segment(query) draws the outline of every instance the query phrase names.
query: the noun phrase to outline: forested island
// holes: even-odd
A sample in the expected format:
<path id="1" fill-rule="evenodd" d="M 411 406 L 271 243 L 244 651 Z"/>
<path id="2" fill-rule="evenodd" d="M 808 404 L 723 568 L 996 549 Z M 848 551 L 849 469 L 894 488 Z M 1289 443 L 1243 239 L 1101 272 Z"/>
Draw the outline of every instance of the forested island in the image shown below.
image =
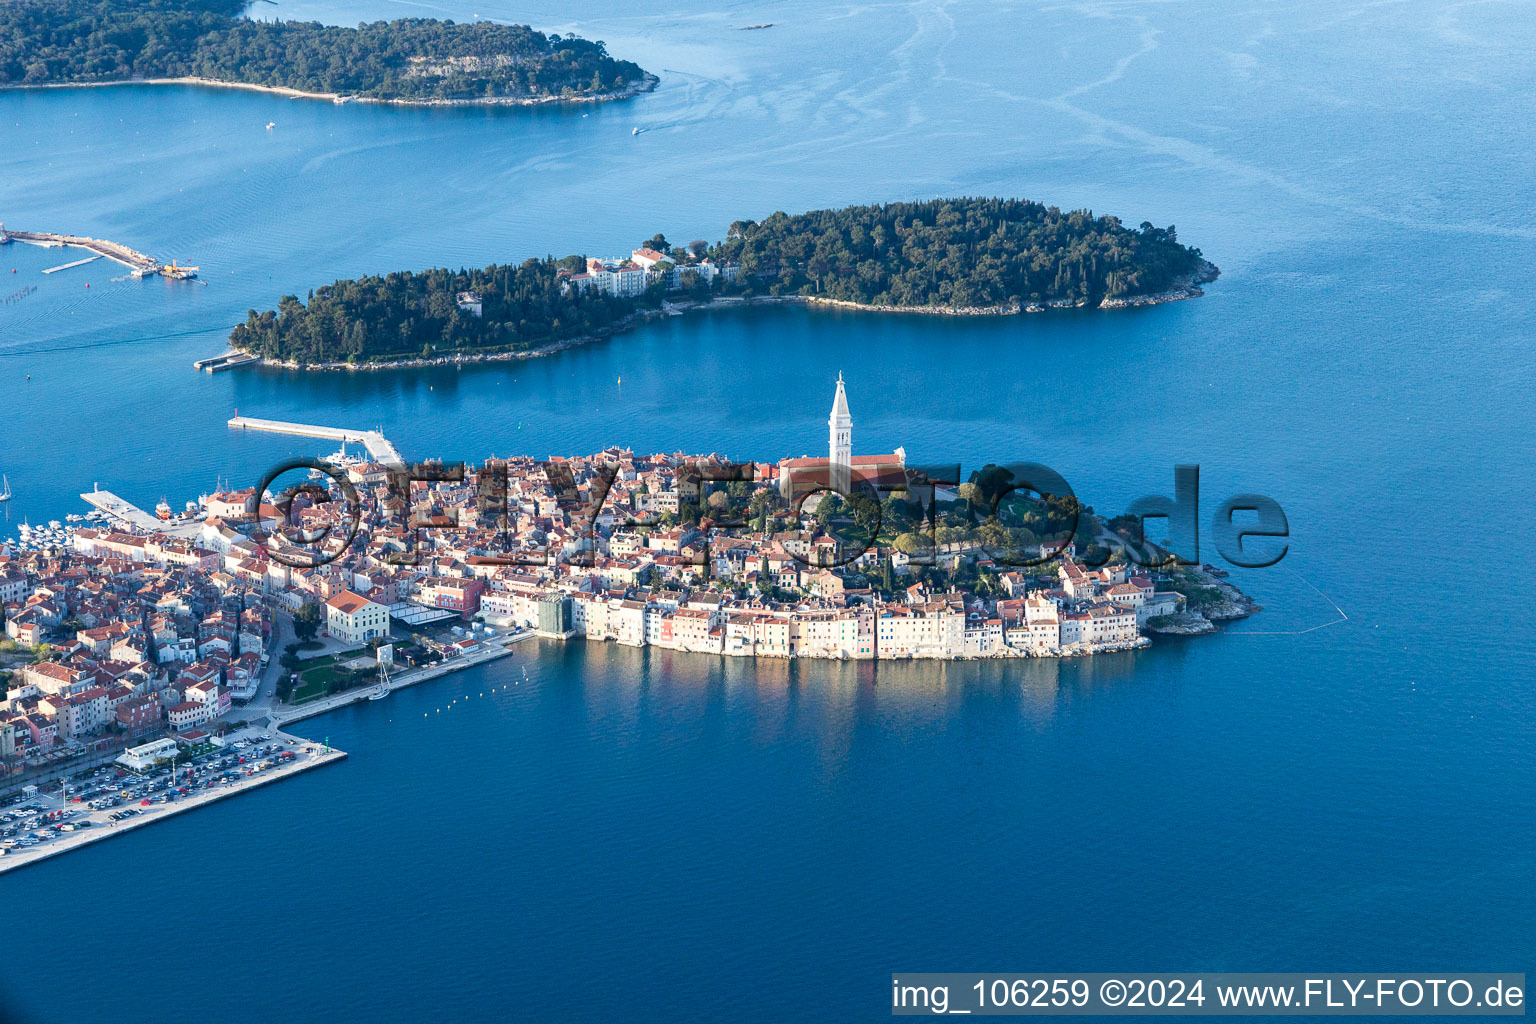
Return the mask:
<path id="1" fill-rule="evenodd" d="M 139 80 L 188 80 L 286 90 L 313 95 L 408 103 L 518 103 L 620 97 L 651 87 L 655 80 L 634 63 L 610 58 L 603 43 L 571 36 L 545 35 L 526 26 L 413 18 L 343 27 L 304 22 L 256 21 L 241 16 L 249 0 L 5 0 L 0 3 L 0 86 L 99 84 Z"/>
<path id="2" fill-rule="evenodd" d="M 968 314 L 1004 314 L 1058 307 L 1139 305 L 1190 297 L 1220 272 L 1196 249 L 1180 244 L 1174 227 L 1127 228 L 1116 218 L 1010 199 L 961 198 L 859 206 L 733 223 L 724 242 L 672 246 L 661 233 L 640 243 L 631 258 L 602 261 L 572 256 L 475 269 L 400 272 L 337 282 L 311 292 L 307 302 L 285 295 L 276 310 L 254 311 L 230 334 L 233 347 L 277 362 L 299 365 L 360 365 L 534 354 L 622 329 L 668 301 L 690 304 L 740 300 L 836 303 L 881 310 Z M 626 289 L 624 280 L 644 281 L 644 287 Z"/>
<path id="3" fill-rule="evenodd" d="M 736 222 L 717 250 L 722 258 L 739 261 L 745 277 L 767 283 L 775 295 L 790 292 L 864 305 L 896 307 L 1018 307 L 1032 303 L 1084 304 L 1160 293 L 1200 278 L 1213 279 L 1215 271 L 1198 250 L 1178 244 L 1175 228 L 1159 229 L 1145 222 L 1137 229 L 1128 229 L 1116 218 L 1013 199 L 965 198 L 858 206 L 793 215 L 776 213 L 761 222 Z"/>

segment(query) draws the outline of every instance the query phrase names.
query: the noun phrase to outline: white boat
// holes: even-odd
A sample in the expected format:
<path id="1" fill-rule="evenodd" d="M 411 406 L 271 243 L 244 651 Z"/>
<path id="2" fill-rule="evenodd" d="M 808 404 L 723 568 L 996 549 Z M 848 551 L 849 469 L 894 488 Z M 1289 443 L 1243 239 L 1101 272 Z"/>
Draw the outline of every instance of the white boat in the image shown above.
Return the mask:
<path id="1" fill-rule="evenodd" d="M 640 133 L 640 129 L 637 125 L 636 127 L 632 128 L 632 136 L 636 136 Z"/>
<path id="2" fill-rule="evenodd" d="M 53 531 L 59 531 L 62 527 L 62 523 L 57 520 L 48 521 L 48 528 Z"/>
<path id="3" fill-rule="evenodd" d="M 376 691 L 368 697 L 369 700 L 379 700 L 388 696 L 390 692 L 389 688 L 390 684 L 389 671 L 386 663 L 379 661 L 378 666 L 380 681 Z"/>
<path id="4" fill-rule="evenodd" d="M 275 126 L 275 122 L 270 121 L 265 126 L 266 130 L 271 131 Z"/>
<path id="5" fill-rule="evenodd" d="M 343 471 L 362 464 L 367 460 L 348 453 L 344 440 L 339 450 L 321 460 L 334 468 Z M 311 469 L 309 475 L 316 479 L 322 479 L 327 475 L 318 469 Z"/>

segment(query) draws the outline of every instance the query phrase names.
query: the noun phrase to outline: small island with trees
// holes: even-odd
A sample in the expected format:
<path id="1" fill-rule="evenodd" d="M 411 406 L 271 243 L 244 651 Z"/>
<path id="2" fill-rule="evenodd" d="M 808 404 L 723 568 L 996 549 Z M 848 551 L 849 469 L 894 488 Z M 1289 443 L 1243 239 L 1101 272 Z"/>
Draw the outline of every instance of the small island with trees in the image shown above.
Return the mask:
<path id="1" fill-rule="evenodd" d="M 399 366 L 533 357 L 623 330 L 670 304 L 675 309 L 727 303 L 800 302 L 885 311 L 972 315 L 999 315 L 1068 307 L 1120 308 L 1192 297 L 1220 272 L 1196 249 L 1179 244 L 1174 227 L 1125 227 L 1117 218 L 1011 199 L 958 198 L 852 207 L 732 223 L 725 241 L 673 247 L 661 234 L 643 242 L 630 258 L 603 262 L 576 255 L 474 269 L 432 269 L 339 281 L 311 292 L 307 301 L 284 295 L 275 310 L 252 311 L 230 336 L 232 347 L 273 363 L 312 368 Z"/>
<path id="2" fill-rule="evenodd" d="M 635 64 L 608 56 L 604 43 L 485 21 L 466 23 L 415 18 L 342 27 L 309 22 L 253 20 L 242 16 L 250 0 L 6 0 L 0 3 L 0 87 L 121 84 L 133 82 L 226 85 L 325 98 L 407 104 L 525 104 L 622 98 L 652 88 L 657 80 Z"/>

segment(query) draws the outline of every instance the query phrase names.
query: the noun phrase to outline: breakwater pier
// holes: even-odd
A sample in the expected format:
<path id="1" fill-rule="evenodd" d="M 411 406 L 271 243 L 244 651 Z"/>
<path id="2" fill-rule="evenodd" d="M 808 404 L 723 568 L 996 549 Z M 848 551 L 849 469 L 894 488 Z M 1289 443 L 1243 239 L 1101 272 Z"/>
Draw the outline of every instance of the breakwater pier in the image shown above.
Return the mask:
<path id="1" fill-rule="evenodd" d="M 361 431 L 240 416 L 234 416 L 228 422 L 229 428 L 252 430 L 363 444 L 375 460 L 388 466 L 402 466 L 405 462 L 399 453 L 383 434 L 381 430 Z"/>
<path id="2" fill-rule="evenodd" d="M 45 247 L 69 247 L 83 249 L 93 254 L 90 258 L 49 269 L 45 273 L 71 268 L 97 258 L 106 258 L 128 267 L 135 276 L 146 276 L 162 273 L 165 267 L 152 257 L 124 245 L 108 240 L 50 232 L 38 232 L 8 229 L 0 222 L 0 245 L 15 241 Z"/>
<path id="3" fill-rule="evenodd" d="M 218 356 L 199 360 L 193 362 L 193 368 L 212 374 L 257 361 L 257 356 L 235 350 L 230 350 Z"/>

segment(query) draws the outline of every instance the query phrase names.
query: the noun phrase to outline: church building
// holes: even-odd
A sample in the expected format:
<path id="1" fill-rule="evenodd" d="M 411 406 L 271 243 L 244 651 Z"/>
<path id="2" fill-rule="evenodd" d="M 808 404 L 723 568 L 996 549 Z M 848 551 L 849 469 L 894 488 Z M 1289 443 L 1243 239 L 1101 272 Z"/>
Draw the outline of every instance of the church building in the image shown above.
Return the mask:
<path id="1" fill-rule="evenodd" d="M 829 422 L 829 453 L 827 458 L 803 457 L 783 460 L 779 467 L 779 484 L 781 496 L 788 502 L 814 491 L 829 489 L 848 496 L 854 487 L 871 487 L 883 493 L 899 489 L 905 484 L 905 450 L 899 447 L 891 454 L 856 456 L 852 455 L 852 423 L 843 378 L 839 372 Z"/>

